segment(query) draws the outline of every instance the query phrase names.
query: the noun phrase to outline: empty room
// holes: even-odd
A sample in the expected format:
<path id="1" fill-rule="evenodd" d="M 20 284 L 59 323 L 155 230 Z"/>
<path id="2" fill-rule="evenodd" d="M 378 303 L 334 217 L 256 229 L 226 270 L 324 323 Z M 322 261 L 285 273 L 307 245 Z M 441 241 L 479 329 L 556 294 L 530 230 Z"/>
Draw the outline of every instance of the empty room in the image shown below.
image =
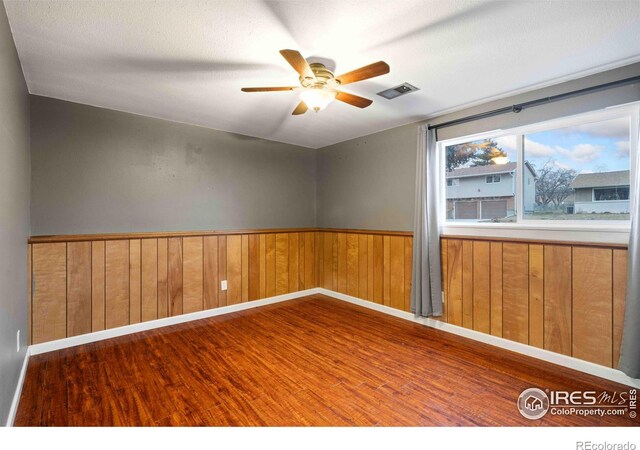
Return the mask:
<path id="1" fill-rule="evenodd" d="M 491 431 L 489 448 L 514 448 L 506 436 L 556 448 L 630 449 L 639 444 L 636 391 L 640 384 L 640 1 L 521 1 L 349 0 L 37 1 L 3 0 L 0 13 L 0 419 L 16 436 L 41 437 L 43 445 L 62 445 L 33 427 L 92 427 L 83 437 L 118 437 L 105 427 L 163 427 L 167 432 L 280 430 L 282 440 L 293 426 L 306 433 L 375 429 L 384 434 L 356 435 L 375 448 L 380 438 L 421 439 L 406 428 L 427 427 L 431 441 L 479 449 L 478 432 Z M 538 434 L 542 425 L 564 435 Z"/>

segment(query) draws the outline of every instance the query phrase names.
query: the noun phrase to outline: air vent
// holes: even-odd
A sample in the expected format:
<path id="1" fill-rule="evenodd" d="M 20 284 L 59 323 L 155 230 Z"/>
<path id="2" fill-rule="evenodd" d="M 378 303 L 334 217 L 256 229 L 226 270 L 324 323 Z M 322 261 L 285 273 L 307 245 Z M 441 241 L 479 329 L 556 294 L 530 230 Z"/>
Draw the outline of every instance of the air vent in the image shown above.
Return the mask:
<path id="1" fill-rule="evenodd" d="M 377 94 L 389 100 L 393 99 L 406 94 L 419 90 L 420 89 L 410 84 L 406 82 L 398 86 L 385 90 L 378 93 Z"/>

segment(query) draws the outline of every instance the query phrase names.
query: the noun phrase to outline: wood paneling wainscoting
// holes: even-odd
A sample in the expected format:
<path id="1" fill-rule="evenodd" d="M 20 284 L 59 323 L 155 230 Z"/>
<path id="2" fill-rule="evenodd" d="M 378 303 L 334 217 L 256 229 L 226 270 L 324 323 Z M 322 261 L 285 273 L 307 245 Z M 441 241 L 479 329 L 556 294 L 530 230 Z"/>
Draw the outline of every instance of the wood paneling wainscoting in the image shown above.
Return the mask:
<path id="1" fill-rule="evenodd" d="M 444 236 L 441 240 L 443 291 L 445 302 L 444 316 L 435 319 L 477 331 L 574 357 L 609 367 L 617 367 L 623 325 L 627 275 L 627 250 L 625 245 L 558 242 L 541 242 Z M 410 311 L 412 263 L 412 233 L 363 234 L 365 232 L 351 233 L 338 230 L 333 232 L 320 232 L 316 247 L 321 263 L 317 265 L 319 286 L 331 290 L 406 311 Z"/>
<path id="2" fill-rule="evenodd" d="M 30 241 L 29 256 L 31 283 L 30 299 L 31 343 L 35 344 L 96 331 L 319 287 L 405 311 L 410 311 L 412 264 L 412 232 L 329 229 L 287 229 L 173 233 L 149 233 L 35 237 Z M 541 242 L 446 236 L 441 239 L 442 268 L 445 314 L 438 320 L 610 367 L 617 366 L 622 329 L 626 288 L 627 246 L 560 242 Z M 220 290 L 220 281 L 227 279 L 228 291 Z"/>
<path id="3" fill-rule="evenodd" d="M 317 231 L 302 231 L 281 230 L 219 233 L 157 234 L 147 233 L 123 235 L 69 236 L 33 237 L 29 243 L 30 305 L 31 343 L 36 344 L 122 326 L 266 298 L 316 287 L 315 250 Z M 221 290 L 221 280 L 227 280 L 227 291 Z"/>
<path id="4" fill-rule="evenodd" d="M 412 233 L 402 232 L 385 232 L 375 233 L 363 231 L 331 230 L 319 232 L 316 248 L 320 262 L 317 266 L 319 287 L 327 289 L 401 310 L 410 311 L 411 278 L 412 266 Z"/>
<path id="5" fill-rule="evenodd" d="M 449 323 L 609 367 L 617 367 L 623 325 L 627 275 L 627 246 L 573 243 L 522 242 L 496 239 L 442 237 L 441 244 L 445 305 L 445 315 L 442 319 Z"/>

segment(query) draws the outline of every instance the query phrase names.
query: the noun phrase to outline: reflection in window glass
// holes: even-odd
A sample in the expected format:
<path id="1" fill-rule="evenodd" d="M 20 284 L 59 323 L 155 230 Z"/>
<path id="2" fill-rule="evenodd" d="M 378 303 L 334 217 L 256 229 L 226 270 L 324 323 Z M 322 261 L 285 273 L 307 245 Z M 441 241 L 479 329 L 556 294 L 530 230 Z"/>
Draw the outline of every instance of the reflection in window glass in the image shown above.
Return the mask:
<path id="1" fill-rule="evenodd" d="M 515 136 L 505 136 L 493 139 L 486 139 L 453 145 L 445 147 L 446 181 L 446 217 L 448 221 L 469 222 L 516 222 L 516 181 L 517 157 Z"/>
<path id="2" fill-rule="evenodd" d="M 625 200 L 629 200 L 629 187 L 616 187 L 612 188 L 593 188 L 594 196 L 594 201 L 610 201 Z"/>
<path id="3" fill-rule="evenodd" d="M 609 120 L 583 124 L 575 126 L 524 135 L 524 158 L 531 170 L 525 170 L 523 209 L 525 219 L 546 220 L 629 220 L 630 204 L 629 194 L 630 174 L 629 142 L 630 138 L 629 122 L 627 118 Z M 533 186 L 529 188 L 529 181 L 533 181 Z"/>

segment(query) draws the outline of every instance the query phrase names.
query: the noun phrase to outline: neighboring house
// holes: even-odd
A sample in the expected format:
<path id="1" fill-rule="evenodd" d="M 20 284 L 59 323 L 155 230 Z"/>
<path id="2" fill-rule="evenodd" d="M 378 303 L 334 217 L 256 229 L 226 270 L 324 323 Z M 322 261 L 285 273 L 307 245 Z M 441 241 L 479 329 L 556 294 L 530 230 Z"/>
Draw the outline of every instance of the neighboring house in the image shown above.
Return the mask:
<path id="1" fill-rule="evenodd" d="M 620 171 L 579 174 L 574 180 L 571 185 L 575 192 L 575 213 L 630 213 L 630 202 L 629 198 L 630 186 L 630 170 Z"/>
<path id="2" fill-rule="evenodd" d="M 496 164 L 455 169 L 446 173 L 446 180 L 447 218 L 455 220 L 496 220 L 514 216 L 516 213 L 515 209 L 516 175 L 517 164 L 513 162 L 501 165 Z M 524 204 L 525 212 L 532 212 L 535 204 L 535 183 L 537 175 L 532 166 L 527 161 L 524 179 Z"/>

